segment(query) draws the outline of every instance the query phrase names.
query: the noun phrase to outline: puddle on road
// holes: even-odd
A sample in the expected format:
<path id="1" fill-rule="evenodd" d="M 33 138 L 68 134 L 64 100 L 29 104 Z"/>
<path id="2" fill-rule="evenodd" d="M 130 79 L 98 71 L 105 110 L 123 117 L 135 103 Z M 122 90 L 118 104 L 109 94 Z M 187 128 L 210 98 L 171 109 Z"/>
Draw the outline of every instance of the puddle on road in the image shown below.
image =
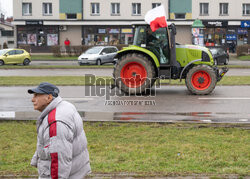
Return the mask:
<path id="1" fill-rule="evenodd" d="M 158 113 L 154 112 L 107 112 L 79 111 L 80 116 L 82 117 L 84 121 L 115 121 L 120 122 L 118 121 L 129 122 L 167 122 L 171 123 L 172 122 L 185 122 L 206 123 L 250 123 L 250 114 L 230 113 L 223 113 L 201 112 L 196 112 L 180 113 L 162 112 Z M 0 116 L 0 120 L 36 120 L 40 113 L 38 112 L 15 112 L 14 117 L 15 118 L 9 119 L 5 117 Z"/>
<path id="2" fill-rule="evenodd" d="M 83 115 L 84 119 L 90 121 L 94 120 L 107 121 L 111 121 L 144 122 L 194 122 L 215 123 L 249 123 L 250 121 L 250 114 L 246 114 L 228 113 L 222 113 L 200 112 L 179 113 L 161 112 L 163 113 L 146 112 L 113 112 L 115 113 L 109 112 L 95 112 L 97 113 L 89 112 L 84 112 Z M 246 118 L 249 117 L 249 119 Z"/>

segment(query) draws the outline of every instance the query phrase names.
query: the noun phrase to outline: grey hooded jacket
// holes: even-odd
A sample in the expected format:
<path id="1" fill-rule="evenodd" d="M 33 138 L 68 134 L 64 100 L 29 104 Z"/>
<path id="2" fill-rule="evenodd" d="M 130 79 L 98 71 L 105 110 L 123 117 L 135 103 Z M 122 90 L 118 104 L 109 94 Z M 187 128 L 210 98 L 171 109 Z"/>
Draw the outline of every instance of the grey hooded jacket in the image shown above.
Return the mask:
<path id="1" fill-rule="evenodd" d="M 89 154 L 87 148 L 87 141 L 85 133 L 83 127 L 82 119 L 74 106 L 70 103 L 62 100 L 63 99 L 59 96 L 52 101 L 43 111 L 39 117 L 37 121 L 37 149 L 31 161 L 31 165 L 38 167 L 39 178 L 51 178 L 53 179 L 58 178 L 81 179 L 91 172 L 90 164 L 89 159 Z"/>

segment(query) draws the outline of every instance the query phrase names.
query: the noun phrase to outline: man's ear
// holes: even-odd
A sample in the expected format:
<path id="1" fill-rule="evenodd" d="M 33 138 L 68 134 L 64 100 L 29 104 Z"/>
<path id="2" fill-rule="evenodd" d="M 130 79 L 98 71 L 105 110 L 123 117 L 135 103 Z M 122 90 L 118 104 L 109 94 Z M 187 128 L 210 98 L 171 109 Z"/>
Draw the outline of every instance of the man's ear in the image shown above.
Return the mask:
<path id="1" fill-rule="evenodd" d="M 48 98 L 49 104 L 53 99 L 53 97 L 51 93 L 50 95 L 49 93 Z"/>

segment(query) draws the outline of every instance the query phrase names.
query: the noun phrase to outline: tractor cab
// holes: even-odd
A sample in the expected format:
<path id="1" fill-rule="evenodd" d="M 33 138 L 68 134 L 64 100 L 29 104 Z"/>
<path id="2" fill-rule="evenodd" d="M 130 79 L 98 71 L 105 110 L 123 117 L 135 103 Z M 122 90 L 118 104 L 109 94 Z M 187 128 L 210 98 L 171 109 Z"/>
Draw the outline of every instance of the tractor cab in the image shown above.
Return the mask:
<path id="1" fill-rule="evenodd" d="M 149 25 L 139 25 L 135 27 L 135 30 L 134 41 L 133 45 L 148 49 L 150 51 L 154 53 L 159 60 L 160 64 L 163 65 L 169 65 L 170 63 L 170 49 L 169 38 L 167 30 L 167 28 L 160 28 L 154 32 L 153 33 Z"/>

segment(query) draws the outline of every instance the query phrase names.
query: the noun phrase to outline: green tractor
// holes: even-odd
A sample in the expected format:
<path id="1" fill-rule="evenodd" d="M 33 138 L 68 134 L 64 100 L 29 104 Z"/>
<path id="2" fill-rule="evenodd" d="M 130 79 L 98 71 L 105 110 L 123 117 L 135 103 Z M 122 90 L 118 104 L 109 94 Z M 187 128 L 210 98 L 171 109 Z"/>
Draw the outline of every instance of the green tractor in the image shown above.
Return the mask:
<path id="1" fill-rule="evenodd" d="M 221 80 L 224 74 L 229 70 L 225 67 L 219 70 L 215 64 L 211 53 L 208 48 L 192 45 L 184 45 L 176 44 L 175 41 L 176 29 L 174 24 L 169 25 L 167 28 L 160 28 L 154 32 L 152 32 L 149 25 L 143 24 L 139 25 L 135 25 L 135 32 L 133 45 L 122 49 L 115 58 L 117 58 L 117 62 L 115 66 L 113 74 L 114 80 L 114 85 L 126 93 L 133 94 L 140 94 L 144 93 L 149 89 L 150 89 L 157 79 L 181 80 L 185 78 L 186 85 L 188 89 L 192 94 L 203 95 L 210 94 L 215 87 L 217 82 Z"/>

